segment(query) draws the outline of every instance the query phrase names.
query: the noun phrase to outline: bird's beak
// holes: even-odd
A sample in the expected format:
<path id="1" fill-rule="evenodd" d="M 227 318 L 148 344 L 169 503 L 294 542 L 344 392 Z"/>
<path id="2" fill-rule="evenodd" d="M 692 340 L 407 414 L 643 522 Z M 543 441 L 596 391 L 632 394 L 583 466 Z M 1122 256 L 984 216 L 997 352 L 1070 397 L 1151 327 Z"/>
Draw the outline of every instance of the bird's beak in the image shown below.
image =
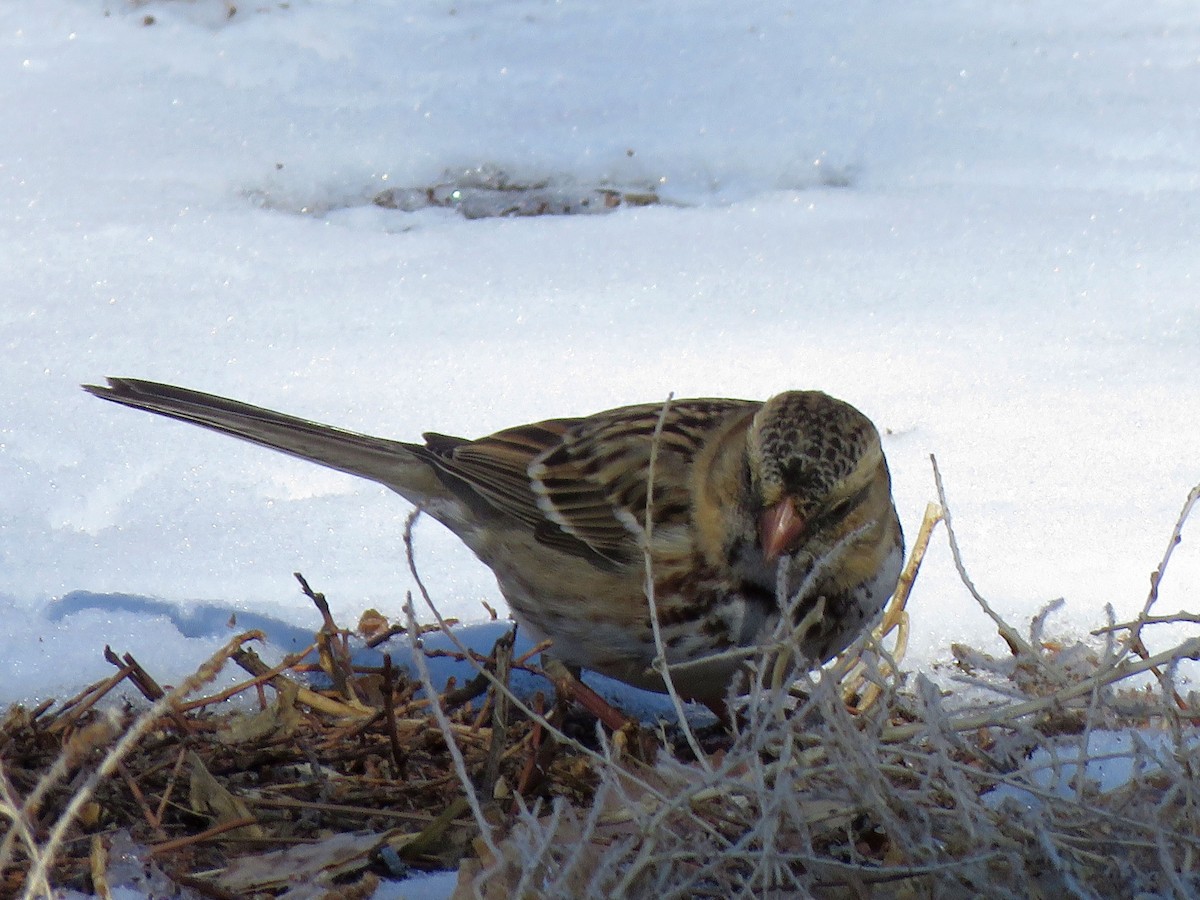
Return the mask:
<path id="1" fill-rule="evenodd" d="M 794 501 L 791 497 L 786 497 L 763 511 L 759 520 L 759 535 L 762 548 L 767 561 L 773 561 L 785 550 L 795 544 L 805 530 L 806 521 L 797 511 Z"/>

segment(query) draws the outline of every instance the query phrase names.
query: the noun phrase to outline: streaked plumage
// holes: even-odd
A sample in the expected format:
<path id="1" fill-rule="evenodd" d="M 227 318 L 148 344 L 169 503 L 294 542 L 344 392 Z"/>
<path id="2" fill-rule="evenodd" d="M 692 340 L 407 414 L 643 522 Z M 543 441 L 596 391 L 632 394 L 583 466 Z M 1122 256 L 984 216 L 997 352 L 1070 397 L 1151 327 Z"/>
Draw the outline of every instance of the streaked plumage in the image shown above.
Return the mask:
<path id="1" fill-rule="evenodd" d="M 653 471 L 650 550 L 659 620 L 669 664 L 686 664 L 674 680 L 683 695 L 708 701 L 721 698 L 740 664 L 736 659 L 704 660 L 720 651 L 760 644 L 779 620 L 778 586 L 794 592 L 808 578 L 810 586 L 794 616 L 797 622 L 823 597 L 823 614 L 798 648 L 814 666 L 835 655 L 861 633 L 895 588 L 904 548 L 878 432 L 854 407 L 819 392 L 785 392 L 766 401 L 699 399 L 660 403 L 623 407 L 582 418 L 554 419 L 512 428 L 475 440 L 426 433 L 424 445 L 355 434 L 196 391 L 131 379 L 110 379 L 107 387 L 85 386 L 98 397 L 209 428 L 378 482 L 397 492 L 447 526 L 493 571 L 515 617 L 538 635 L 551 638 L 558 658 L 655 691 L 664 687 L 651 665 L 655 650 L 644 585 L 650 462 L 656 428 L 663 421 Z"/>

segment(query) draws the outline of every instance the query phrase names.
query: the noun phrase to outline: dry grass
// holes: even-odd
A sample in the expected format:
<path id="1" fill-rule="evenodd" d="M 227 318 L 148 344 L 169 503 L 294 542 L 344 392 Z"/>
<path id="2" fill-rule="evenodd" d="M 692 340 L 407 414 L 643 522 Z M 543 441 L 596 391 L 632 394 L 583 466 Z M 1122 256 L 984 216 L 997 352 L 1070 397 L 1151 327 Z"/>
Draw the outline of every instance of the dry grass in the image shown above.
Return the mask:
<path id="1" fill-rule="evenodd" d="M 507 690 L 507 672 L 532 666 L 503 641 L 479 664 L 481 674 L 469 685 L 434 686 L 418 652 L 416 679 L 394 669 L 362 670 L 349 663 L 349 637 L 328 616 L 310 652 L 270 670 L 241 646 L 256 635 L 240 635 L 174 691 L 163 692 L 131 657 L 111 655 L 115 676 L 59 706 L 10 710 L 0 729 L 0 811 L 10 823 L 0 851 L 0 896 L 46 897 L 66 885 L 104 895 L 106 883 L 186 885 L 199 897 L 368 897 L 380 878 L 401 877 L 406 868 L 460 868 L 459 897 L 531 896 L 1111 897 L 1200 895 L 1200 751 L 1194 738 L 1199 704 L 1177 686 L 1177 664 L 1200 656 L 1200 636 L 1154 653 L 1150 637 L 1161 622 L 1195 626 L 1198 616 L 1157 614 L 1158 591 L 1200 487 L 1189 495 L 1137 620 L 1105 623 L 1084 643 L 1047 639 L 1049 608 L 1022 631 L 1011 627 L 970 584 L 947 516 L 946 529 L 964 581 L 993 620 L 1009 651 L 1003 658 L 956 646 L 953 691 L 901 670 L 907 627 L 903 587 L 875 638 L 787 691 L 780 683 L 793 642 L 787 633 L 756 662 L 735 730 L 694 730 L 686 721 L 609 733 Z M 189 701 L 230 660 L 252 673 L 240 688 Z M 1079 761 L 1129 768 L 1116 785 L 1100 782 Z M 148 699 L 135 705 L 113 701 L 115 687 L 132 683 Z M 318 692 L 296 673 L 321 668 L 334 686 Z M 360 633 L 396 630 L 376 617 L 366 617 Z M 414 645 L 421 639 L 410 604 L 404 624 Z"/>

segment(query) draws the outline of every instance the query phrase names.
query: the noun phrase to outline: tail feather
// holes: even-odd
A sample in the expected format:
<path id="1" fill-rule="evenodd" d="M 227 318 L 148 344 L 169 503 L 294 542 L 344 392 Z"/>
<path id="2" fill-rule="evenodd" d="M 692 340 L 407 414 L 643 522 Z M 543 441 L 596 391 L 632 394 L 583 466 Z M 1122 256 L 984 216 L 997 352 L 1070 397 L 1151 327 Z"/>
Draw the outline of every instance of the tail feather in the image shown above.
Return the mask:
<path id="1" fill-rule="evenodd" d="M 198 425 L 306 460 L 378 482 L 419 503 L 440 492 L 438 480 L 424 459 L 425 449 L 419 445 L 379 438 L 339 429 L 218 396 L 164 384 L 134 379 L 108 378 L 108 386 L 84 385 L 84 389 L 98 397 L 127 406 Z"/>

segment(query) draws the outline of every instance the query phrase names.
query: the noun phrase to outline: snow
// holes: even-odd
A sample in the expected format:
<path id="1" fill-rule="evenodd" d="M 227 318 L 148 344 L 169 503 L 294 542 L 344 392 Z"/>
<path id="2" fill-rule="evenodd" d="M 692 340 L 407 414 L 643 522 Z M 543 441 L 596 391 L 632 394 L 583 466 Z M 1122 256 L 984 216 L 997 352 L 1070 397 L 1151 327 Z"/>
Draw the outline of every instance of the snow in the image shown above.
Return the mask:
<path id="1" fill-rule="evenodd" d="M 1168 0 L 1063 6 L 1010 2 L 801 4 L 779 0 L 748 5 L 467 0 L 245 3 L 229 18 L 223 1 L 44 0 L 0 7 L 0 598 L 8 613 L 0 644 L 0 701 L 61 696 L 111 671 L 99 652 L 107 642 L 170 682 L 229 637 L 228 615 L 263 615 L 300 634 L 318 621 L 290 575 L 299 569 L 348 625 L 369 605 L 395 616 L 411 584 L 399 539 L 408 507 L 381 488 L 197 430 L 96 402 L 76 386 L 120 374 L 184 384 L 364 432 L 410 439 L 427 430 L 472 436 L 533 419 L 691 395 L 764 397 L 783 388 L 820 388 L 857 404 L 883 428 L 898 504 L 910 539 L 934 490 L 927 455 L 938 455 L 967 563 L 980 590 L 1015 624 L 1058 595 L 1069 599 L 1056 627 L 1079 634 L 1102 623 L 1104 603 L 1135 614 L 1187 490 L 1200 479 L 1200 253 L 1200 9 Z M 604 215 L 468 220 L 448 210 L 394 211 L 369 203 L 384 188 L 421 188 L 480 167 L 519 180 L 656 190 L 667 203 Z M 995 644 L 992 627 L 959 584 L 943 539 L 936 537 L 913 595 L 910 665 L 927 669 L 955 641 Z M 418 525 L 418 563 L 444 614 L 481 620 L 481 600 L 503 607 L 489 573 L 439 525 Z M 1163 586 L 1161 612 L 1200 605 L 1200 554 L 1188 529 Z M 198 609 L 212 627 L 180 626 Z"/>
<path id="2" fill-rule="evenodd" d="M 1061 797 L 1083 796 L 1085 791 L 1109 792 L 1150 771 L 1172 771 L 1172 755 L 1195 744 L 1195 735 L 1187 735 L 1177 744 L 1164 731 L 1126 732 L 1100 731 L 1088 734 L 1085 739 L 1063 740 L 1033 751 L 1023 775 L 1033 774 L 1029 781 L 1034 790 L 1012 784 L 1003 784 L 983 795 L 988 805 L 997 806 L 1007 800 L 1029 808 L 1040 808 L 1046 795 Z"/>

